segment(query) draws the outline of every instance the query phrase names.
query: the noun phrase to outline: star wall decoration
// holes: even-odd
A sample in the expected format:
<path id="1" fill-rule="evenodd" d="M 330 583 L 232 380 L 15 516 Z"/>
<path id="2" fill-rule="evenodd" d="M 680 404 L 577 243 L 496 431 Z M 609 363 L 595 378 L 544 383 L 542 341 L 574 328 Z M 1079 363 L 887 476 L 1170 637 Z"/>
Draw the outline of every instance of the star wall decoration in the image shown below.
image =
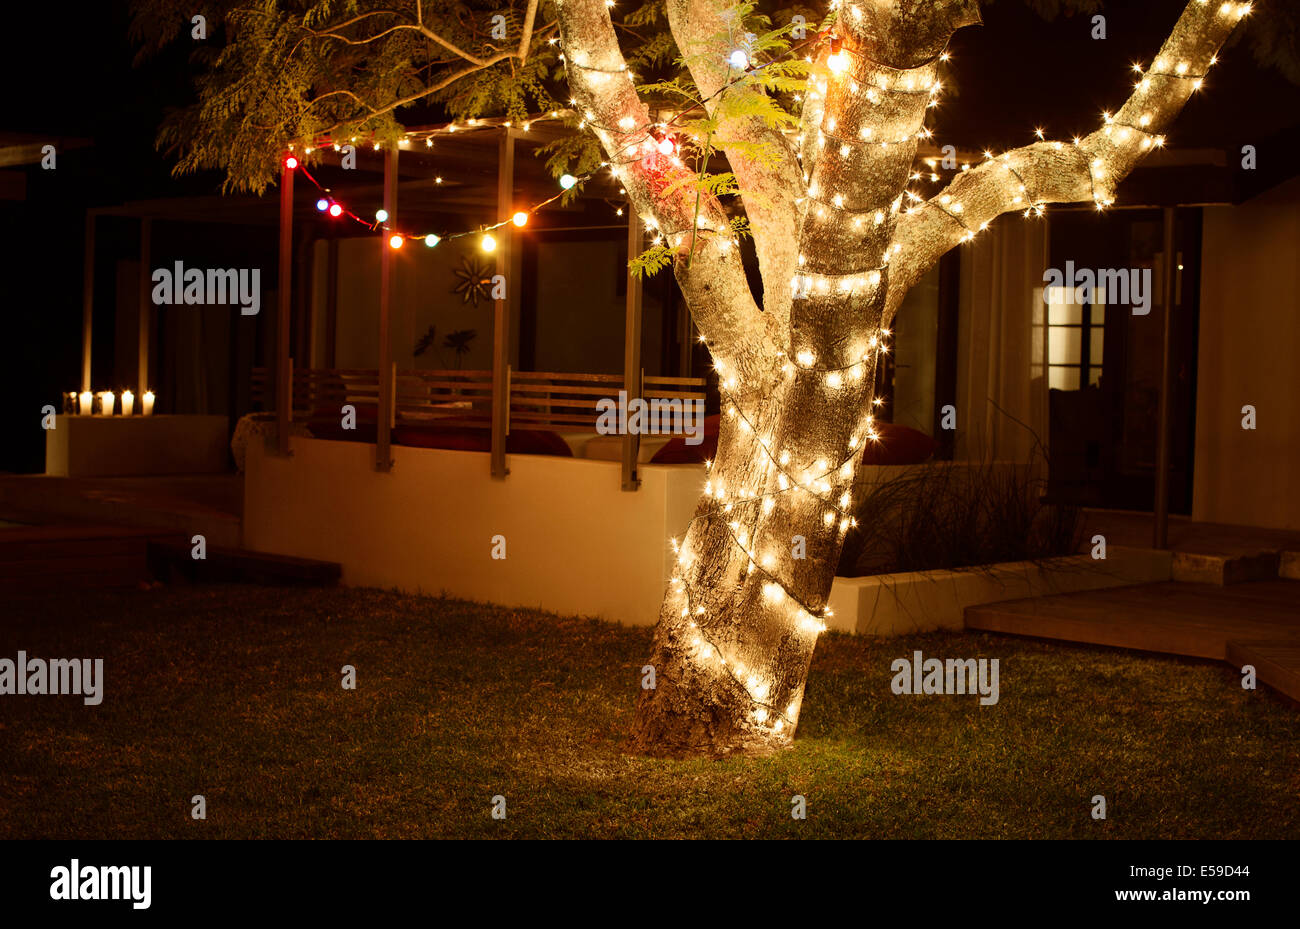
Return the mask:
<path id="1" fill-rule="evenodd" d="M 491 284 L 490 267 L 477 258 L 463 257 L 459 268 L 453 272 L 459 282 L 452 291 L 462 295 L 462 301 L 478 307 L 480 300 L 489 300 Z"/>

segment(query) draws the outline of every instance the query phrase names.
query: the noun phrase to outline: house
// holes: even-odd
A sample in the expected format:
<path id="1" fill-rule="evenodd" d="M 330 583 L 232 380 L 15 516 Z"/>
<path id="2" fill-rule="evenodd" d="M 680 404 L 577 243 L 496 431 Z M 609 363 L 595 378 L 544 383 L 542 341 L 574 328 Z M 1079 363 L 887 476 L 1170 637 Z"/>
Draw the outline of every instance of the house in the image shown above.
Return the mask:
<path id="1" fill-rule="evenodd" d="M 586 403 L 616 393 L 687 395 L 717 409 L 710 371 L 670 274 L 637 283 L 625 274 L 627 256 L 643 247 L 645 232 L 626 212 L 616 183 L 600 173 L 569 203 L 535 151 L 556 137 L 558 120 L 541 114 L 525 127 L 492 120 L 413 127 L 405 147 L 358 146 L 354 171 L 341 168 L 341 152 L 301 154 L 284 239 L 278 190 L 264 197 L 105 196 L 91 202 L 82 288 L 80 377 L 65 372 L 58 391 L 155 389 L 160 420 L 177 414 L 205 433 L 208 466 L 225 469 L 224 442 L 247 412 L 272 410 L 286 421 L 273 448 L 250 442 L 241 531 L 248 547 L 342 561 L 347 581 L 417 587 L 637 621 L 652 620 L 672 555 L 665 543 L 690 517 L 701 481 L 698 464 L 653 462 L 660 439 L 592 435 Z M 1150 513 L 1158 534 L 1157 499 L 1176 517 L 1267 528 L 1300 530 L 1300 506 L 1287 484 L 1300 443 L 1296 424 L 1297 214 L 1286 91 L 1260 93 L 1257 84 L 1223 88 L 1197 128 L 1194 107 L 1180 123 L 1178 146 L 1153 157 L 1121 187 L 1117 207 L 1105 213 L 1055 206 L 1043 218 L 1010 216 L 943 260 L 911 293 L 894 326 L 894 350 L 878 381 L 883 417 L 933 437 L 939 459 L 1023 461 L 1037 442 L 1049 450 L 1049 497 L 1087 507 Z M 1021 69 L 997 68 L 1002 46 L 959 34 L 955 44 L 974 100 L 944 114 L 943 130 L 962 142 L 962 161 L 979 161 L 981 135 L 1010 138 L 996 117 L 1009 92 L 1024 90 L 1024 106 L 1079 125 L 1096 118 L 1090 96 L 1059 89 L 1065 21 L 1052 29 L 1054 41 L 1027 45 Z M 222 267 L 260 267 L 264 293 L 257 317 L 219 306 L 155 307 L 149 298 L 149 272 L 177 260 Z M 1149 313 L 1123 303 L 1056 304 L 1045 273 L 1067 267 L 1150 271 Z M 166 452 L 197 445 L 154 424 L 130 424 L 155 433 L 131 442 L 150 468 L 175 468 Z M 1022 85 L 1025 67 L 1052 74 L 1053 94 L 1080 98 L 1078 111 Z M 497 535 L 519 568 L 509 581 L 489 573 Z M 544 202 L 521 229 L 507 221 L 514 212 Z M 386 245 L 384 223 L 408 236 L 398 250 Z M 1257 168 L 1243 166 L 1243 142 L 1258 151 Z M 1227 85 L 1255 68 L 1216 76 Z M 330 216 L 333 201 L 356 215 Z"/>

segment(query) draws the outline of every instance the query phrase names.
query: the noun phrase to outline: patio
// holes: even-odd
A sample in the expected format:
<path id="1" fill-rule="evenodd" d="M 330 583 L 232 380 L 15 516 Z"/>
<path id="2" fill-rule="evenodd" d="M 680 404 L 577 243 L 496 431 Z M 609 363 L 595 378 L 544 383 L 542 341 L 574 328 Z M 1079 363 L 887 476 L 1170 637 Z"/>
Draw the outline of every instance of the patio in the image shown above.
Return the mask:
<path id="1" fill-rule="evenodd" d="M 1246 664 L 1255 666 L 1260 683 L 1269 685 L 1300 704 L 1300 580 L 1273 578 L 1219 587 L 1210 584 L 1170 582 L 1138 585 L 1003 602 L 966 608 L 966 629 L 1031 636 L 1046 639 L 1225 661 L 1238 671 Z"/>

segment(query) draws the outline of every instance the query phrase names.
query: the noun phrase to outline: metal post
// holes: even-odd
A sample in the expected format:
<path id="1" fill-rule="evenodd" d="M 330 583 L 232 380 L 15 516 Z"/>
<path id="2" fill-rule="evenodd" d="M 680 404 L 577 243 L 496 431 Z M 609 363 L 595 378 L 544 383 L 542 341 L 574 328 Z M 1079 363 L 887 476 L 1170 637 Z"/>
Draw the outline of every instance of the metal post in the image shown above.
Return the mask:
<path id="1" fill-rule="evenodd" d="M 629 268 L 626 289 L 624 374 L 623 381 L 629 405 L 634 398 L 641 396 L 644 381 L 641 362 L 642 312 L 642 283 L 640 278 L 632 275 Z M 622 462 L 622 490 L 627 491 L 636 491 L 640 484 L 638 473 L 639 442 L 640 436 L 628 429 L 623 437 Z M 628 258 L 629 262 L 642 251 L 642 229 L 640 220 L 635 211 L 628 208 L 627 242 Z"/>
<path id="2" fill-rule="evenodd" d="M 289 429 L 292 413 L 292 385 L 290 363 L 290 295 L 292 276 L 292 227 L 294 171 L 286 164 L 282 166 L 280 185 L 279 263 L 278 269 L 276 371 L 277 451 L 280 456 L 289 456 Z"/>
<path id="3" fill-rule="evenodd" d="M 151 245 L 152 219 L 142 217 L 140 233 L 139 285 L 137 389 L 137 396 L 142 397 L 145 391 L 150 390 L 149 379 L 151 319 L 151 290 L 149 286 L 151 279 Z"/>
<path id="4" fill-rule="evenodd" d="M 381 263 L 381 275 L 379 321 L 379 355 L 377 371 L 378 389 L 376 469 L 382 472 L 391 471 L 393 463 L 391 457 L 391 431 L 394 414 L 394 383 L 391 339 L 391 310 L 396 256 L 395 251 L 389 244 L 389 232 L 380 235 Z M 387 229 L 397 229 L 398 146 L 393 142 L 386 151 L 384 162 L 384 209 L 388 212 Z"/>
<path id="5" fill-rule="evenodd" d="M 87 211 L 85 222 L 83 277 L 83 325 L 81 391 L 91 391 L 91 373 L 93 334 L 93 315 L 95 264 L 95 213 Z"/>
<path id="6" fill-rule="evenodd" d="M 1163 549 L 1168 547 L 1168 511 L 1170 452 L 1170 411 L 1173 391 L 1171 354 L 1172 344 L 1172 319 L 1175 306 L 1176 279 L 1175 227 L 1176 211 L 1174 207 L 1166 207 L 1163 212 L 1163 295 L 1164 311 L 1162 345 L 1162 371 L 1158 426 L 1154 510 L 1153 547 Z"/>
<path id="7" fill-rule="evenodd" d="M 493 233 L 496 240 L 496 273 L 507 278 L 507 295 L 495 301 L 492 374 L 491 450 L 490 455 L 491 473 L 494 478 L 503 478 L 510 473 L 505 458 L 508 427 L 510 388 L 508 367 L 510 360 L 510 303 L 508 297 L 516 283 L 508 280 L 511 263 L 512 236 L 508 222 Z M 509 218 L 513 211 L 513 184 L 514 136 L 508 128 L 499 142 L 497 212 L 498 219 Z"/>

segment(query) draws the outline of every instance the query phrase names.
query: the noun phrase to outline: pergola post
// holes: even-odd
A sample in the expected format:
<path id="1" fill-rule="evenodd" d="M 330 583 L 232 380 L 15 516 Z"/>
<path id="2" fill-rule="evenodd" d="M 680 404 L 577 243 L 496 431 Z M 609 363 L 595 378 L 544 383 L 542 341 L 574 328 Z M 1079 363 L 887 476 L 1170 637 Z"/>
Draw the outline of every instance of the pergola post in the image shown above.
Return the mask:
<path id="1" fill-rule="evenodd" d="M 509 421 L 510 308 L 509 293 L 517 283 L 509 281 L 513 240 L 508 223 L 496 230 L 496 273 L 507 281 L 506 293 L 494 302 L 494 323 L 492 375 L 491 445 L 490 458 L 492 477 L 503 478 L 509 474 L 505 458 Z M 498 219 L 511 216 L 513 204 L 513 182 L 514 138 L 511 130 L 506 128 L 499 143 L 497 207 Z"/>
<path id="2" fill-rule="evenodd" d="M 93 310 L 95 279 L 95 212 L 88 210 L 86 214 L 85 225 L 83 271 L 83 320 L 81 392 L 91 391 L 91 374 L 93 331 Z"/>
<path id="3" fill-rule="evenodd" d="M 325 342 L 323 367 L 333 369 L 336 365 L 337 343 L 339 247 L 337 238 L 332 237 L 328 240 L 327 253 L 327 282 L 325 314 L 324 324 L 325 328 Z"/>
<path id="4" fill-rule="evenodd" d="M 391 339 L 391 309 L 396 255 L 389 243 L 387 234 L 380 234 L 381 270 L 379 319 L 378 397 L 376 453 L 376 471 L 390 472 L 393 464 L 391 457 L 391 430 L 394 416 L 395 386 Z M 398 144 L 394 143 L 385 151 L 383 207 L 388 216 L 387 229 L 397 229 Z"/>
<path id="5" fill-rule="evenodd" d="M 1175 230 L 1176 208 L 1167 206 L 1163 212 L 1163 282 L 1164 310 L 1162 344 L 1162 370 L 1159 408 L 1154 503 L 1153 548 L 1164 549 L 1168 544 L 1168 527 L 1171 408 L 1173 383 L 1171 358 L 1172 340 L 1172 327 L 1176 289 L 1176 269 Z"/>
<path id="6" fill-rule="evenodd" d="M 141 219 L 139 271 L 138 348 L 137 373 L 137 395 L 141 397 L 150 388 L 149 381 L 151 318 L 151 258 L 152 219 L 146 217 Z"/>
<path id="7" fill-rule="evenodd" d="M 280 456 L 289 456 L 289 430 L 292 413 L 292 389 L 290 359 L 290 322 L 292 267 L 292 228 L 294 171 L 286 164 L 282 165 L 280 187 L 279 259 L 278 272 L 277 313 L 276 370 L 277 451 Z"/>
<path id="8" fill-rule="evenodd" d="M 643 393 L 643 370 L 641 364 L 642 315 L 642 283 L 640 277 L 632 275 L 630 268 L 626 271 L 627 277 L 625 313 L 624 387 L 629 402 Z M 639 487 L 638 464 L 640 436 L 626 429 L 622 445 L 622 490 L 635 492 Z M 642 229 L 640 220 L 635 211 L 629 208 L 628 213 L 627 244 L 629 262 L 642 251 Z"/>

